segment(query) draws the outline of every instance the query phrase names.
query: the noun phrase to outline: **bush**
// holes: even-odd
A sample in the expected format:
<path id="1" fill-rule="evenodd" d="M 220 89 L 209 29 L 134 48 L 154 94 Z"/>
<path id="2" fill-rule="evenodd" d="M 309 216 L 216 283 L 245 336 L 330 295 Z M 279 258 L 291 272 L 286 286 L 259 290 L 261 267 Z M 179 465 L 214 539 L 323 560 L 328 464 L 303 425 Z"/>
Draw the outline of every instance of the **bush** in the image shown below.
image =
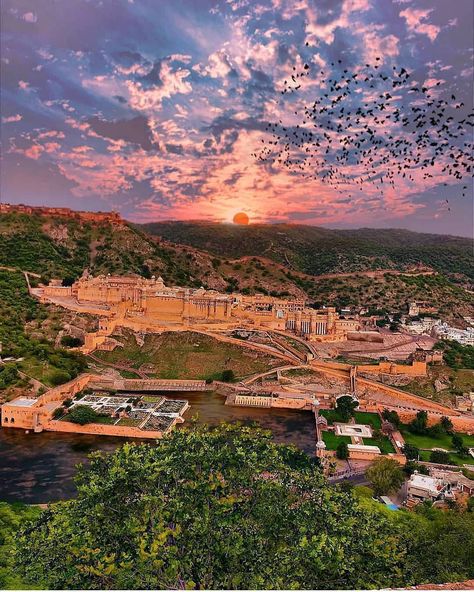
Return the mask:
<path id="1" fill-rule="evenodd" d="M 336 457 L 341 460 L 347 460 L 349 457 L 349 451 L 347 443 L 343 441 L 341 441 L 338 445 L 336 449 Z"/>
<path id="2" fill-rule="evenodd" d="M 15 384 L 20 380 L 20 376 L 15 365 L 12 364 L 0 365 L 0 389 L 4 389 Z"/>
<path id="3" fill-rule="evenodd" d="M 405 444 L 403 448 L 403 453 L 409 461 L 410 460 L 418 460 L 419 458 L 419 450 L 416 446 L 406 443 Z"/>
<path id="4" fill-rule="evenodd" d="M 382 418 L 387 421 L 391 423 L 394 426 L 398 428 L 400 426 L 401 422 L 400 418 L 398 414 L 395 410 L 392 410 L 384 409 L 382 413 Z"/>
<path id="5" fill-rule="evenodd" d="M 437 450 L 433 450 L 430 455 L 430 462 L 434 463 L 450 465 L 451 464 L 456 464 L 451 461 L 449 453 L 443 451 Z"/>
<path id="6" fill-rule="evenodd" d="M 68 335 L 64 335 L 61 339 L 61 345 L 62 345 L 69 348 L 73 348 L 78 347 L 82 345 L 82 340 L 76 337 L 75 337 Z"/>
<path id="7" fill-rule="evenodd" d="M 70 413 L 68 414 L 67 419 L 72 422 L 80 425 L 84 425 L 88 423 L 94 423 L 101 415 L 94 410 L 90 407 L 85 405 L 79 405 L 74 407 Z"/>
<path id="8" fill-rule="evenodd" d="M 58 407 L 60 408 L 55 409 L 52 416 L 54 420 L 56 420 L 63 416 L 65 412 L 65 408 L 63 407 Z"/>
<path id="9" fill-rule="evenodd" d="M 65 383 L 71 380 L 71 375 L 67 372 L 63 370 L 56 370 L 50 375 L 49 379 L 51 383 L 53 386 L 57 386 Z"/>
<path id="10" fill-rule="evenodd" d="M 235 375 L 233 370 L 231 369 L 227 369 L 223 371 L 222 370 L 221 379 L 224 382 L 233 382 L 235 379 Z"/>

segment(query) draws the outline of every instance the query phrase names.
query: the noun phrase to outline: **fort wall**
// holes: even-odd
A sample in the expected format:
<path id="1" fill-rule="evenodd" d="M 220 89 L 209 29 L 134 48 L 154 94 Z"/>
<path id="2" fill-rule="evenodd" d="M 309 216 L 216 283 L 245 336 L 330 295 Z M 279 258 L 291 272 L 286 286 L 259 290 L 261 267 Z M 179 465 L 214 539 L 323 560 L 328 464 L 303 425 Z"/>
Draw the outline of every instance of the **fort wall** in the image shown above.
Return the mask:
<path id="1" fill-rule="evenodd" d="M 136 427 L 105 424 L 87 424 L 82 426 L 74 423 L 56 420 L 51 420 L 43 425 L 44 431 L 51 431 L 67 433 L 74 433 L 96 435 L 146 439 L 159 439 L 163 436 L 162 432 L 158 431 L 141 430 Z"/>

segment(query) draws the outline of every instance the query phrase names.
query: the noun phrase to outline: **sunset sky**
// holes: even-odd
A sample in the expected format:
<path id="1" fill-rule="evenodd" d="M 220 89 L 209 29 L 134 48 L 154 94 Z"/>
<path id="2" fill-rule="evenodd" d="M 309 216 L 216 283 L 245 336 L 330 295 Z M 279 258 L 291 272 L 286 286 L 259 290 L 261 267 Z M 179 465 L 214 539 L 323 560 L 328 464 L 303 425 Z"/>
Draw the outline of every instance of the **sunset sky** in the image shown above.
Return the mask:
<path id="1" fill-rule="evenodd" d="M 454 182 L 436 174 L 431 180 L 397 181 L 396 189 L 379 198 L 369 186 L 352 199 L 318 180 L 308 181 L 294 173 L 257 163 L 251 154 L 260 147 L 267 122 L 290 118 L 295 101 L 316 98 L 324 90 L 309 78 L 299 99 L 282 97 L 279 91 L 294 66 L 306 62 L 331 74 L 330 63 L 342 59 L 342 65 L 353 70 L 381 55 L 385 68 L 405 66 L 416 81 L 430 87 L 440 80 L 439 97 L 453 93 L 468 105 L 472 103 L 473 0 L 223 0 L 2 0 L 2 143 L 1 198 L 3 202 L 73 207 L 77 209 L 116 210 L 128 219 L 139 222 L 167 219 L 212 219 L 230 221 L 237 210 L 247 212 L 252 222 L 288 222 L 340 227 L 382 226 L 472 236 L 472 181 Z M 467 196 L 462 198 L 460 187 L 468 184 Z"/>

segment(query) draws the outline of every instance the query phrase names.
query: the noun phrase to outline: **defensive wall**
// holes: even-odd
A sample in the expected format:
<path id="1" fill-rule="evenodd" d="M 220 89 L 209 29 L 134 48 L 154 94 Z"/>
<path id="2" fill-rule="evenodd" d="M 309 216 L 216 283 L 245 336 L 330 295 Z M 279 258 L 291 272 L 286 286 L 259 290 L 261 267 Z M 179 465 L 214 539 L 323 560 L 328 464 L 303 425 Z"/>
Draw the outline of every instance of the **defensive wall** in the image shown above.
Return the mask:
<path id="1" fill-rule="evenodd" d="M 141 430 L 136 427 L 105 424 L 87 424 L 83 426 L 69 422 L 56 420 L 51 420 L 42 426 L 45 431 L 52 431 L 65 433 L 86 434 L 93 435 L 112 436 L 129 438 L 150 439 L 160 439 L 164 434 L 160 431 Z"/>
<path id="2" fill-rule="evenodd" d="M 100 389 L 129 392 L 155 391 L 168 392 L 193 392 L 211 390 L 213 389 L 212 385 L 207 384 L 205 380 L 183 380 L 161 379 L 103 379 L 96 376 L 90 386 Z"/>

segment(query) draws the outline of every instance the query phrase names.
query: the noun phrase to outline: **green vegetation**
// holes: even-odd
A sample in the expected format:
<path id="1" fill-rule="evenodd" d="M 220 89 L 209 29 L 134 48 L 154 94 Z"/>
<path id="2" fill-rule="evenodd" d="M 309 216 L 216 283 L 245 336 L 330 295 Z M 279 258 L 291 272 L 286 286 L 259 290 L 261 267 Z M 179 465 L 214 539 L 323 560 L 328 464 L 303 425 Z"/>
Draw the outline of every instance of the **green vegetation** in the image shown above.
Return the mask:
<path id="1" fill-rule="evenodd" d="M 358 401 L 354 400 L 351 396 L 340 396 L 336 401 L 336 405 L 335 409 L 339 417 L 341 417 L 343 422 L 348 422 L 354 415 L 355 411 L 359 405 Z"/>
<path id="2" fill-rule="evenodd" d="M 23 589 L 28 587 L 26 583 L 22 580 L 14 566 L 13 550 L 16 537 L 19 530 L 27 525 L 29 521 L 37 519 L 41 513 L 39 508 L 32 506 L 27 506 L 19 503 L 9 504 L 4 502 L 0 502 L 0 589 Z"/>
<path id="3" fill-rule="evenodd" d="M 469 369 L 474 370 L 474 346 L 468 345 L 464 346 L 455 341 L 440 341 L 434 347 L 443 351 L 443 357 L 446 364 L 453 369 Z"/>
<path id="4" fill-rule="evenodd" d="M 68 413 L 64 420 L 83 425 L 90 423 L 111 423 L 111 418 L 103 414 L 97 412 L 89 406 L 85 405 L 77 405 Z"/>
<path id="5" fill-rule="evenodd" d="M 337 447 L 336 450 L 336 457 L 341 460 L 347 460 L 349 457 L 349 451 L 348 446 L 346 442 L 340 442 Z"/>
<path id="6" fill-rule="evenodd" d="M 352 439 L 348 436 L 338 436 L 332 431 L 327 430 L 323 430 L 321 433 L 323 441 L 325 442 L 327 450 L 336 450 L 341 443 L 350 444 Z"/>
<path id="7" fill-rule="evenodd" d="M 418 455 L 421 460 L 455 465 L 474 464 L 474 458 L 467 453 L 467 448 L 474 447 L 474 435 L 453 432 L 451 422 L 445 418 L 441 418 L 440 422 L 431 427 L 426 427 L 426 416 L 425 412 L 419 412 L 416 419 L 409 424 L 405 424 L 401 426 L 401 432 L 406 442 L 405 451 L 407 458 L 416 459 Z M 438 451 L 433 449 L 441 449 L 447 452 Z"/>
<path id="8" fill-rule="evenodd" d="M 470 240 L 456 237 L 417 233 L 399 229 L 379 229 L 333 230 L 311 226 L 279 224 L 275 225 L 251 225 L 247 227 L 196 222 L 165 222 L 145 224 L 142 228 L 165 239 L 205 250 L 225 258 L 233 258 L 262 254 L 284 265 L 288 259 L 293 267 L 309 274 L 318 274 L 375 269 L 395 269 L 402 270 L 422 264 L 445 274 L 458 273 L 474 279 L 474 271 Z"/>
<path id="9" fill-rule="evenodd" d="M 365 474 L 372 486 L 376 495 L 384 495 L 395 492 L 400 488 L 405 479 L 405 477 L 400 464 L 395 460 L 391 458 L 378 458 L 370 465 Z"/>
<path id="10" fill-rule="evenodd" d="M 474 512 L 439 511 L 422 505 L 413 512 L 392 512 L 372 499 L 373 492 L 367 487 L 328 486 L 316 462 L 294 447 L 274 445 L 268 432 L 236 426 L 222 425 L 218 427 L 176 431 L 153 446 L 127 444 L 112 454 L 93 453 L 89 467 L 82 467 L 77 478 L 78 498 L 55 504 L 15 538 L 15 550 L 5 575 L 15 574 L 15 584 L 55 589 L 279 589 L 402 588 L 417 584 L 462 581 L 474 577 Z M 400 467 L 393 461 L 384 458 L 376 463 L 377 475 L 371 475 L 379 493 L 390 491 L 400 483 Z"/>
<path id="11" fill-rule="evenodd" d="M 355 422 L 359 424 L 366 424 L 371 425 L 373 429 L 381 429 L 381 421 L 380 416 L 376 413 L 354 411 L 354 416 Z M 318 415 L 325 417 L 328 422 L 328 425 L 331 425 L 336 422 L 347 423 L 343 416 L 339 413 L 337 409 L 330 409 L 328 410 L 320 410 Z"/>
<path id="12" fill-rule="evenodd" d="M 152 377 L 174 379 L 190 379 L 229 380 L 238 379 L 259 372 L 263 372 L 281 364 L 280 360 L 265 353 L 258 354 L 243 346 L 217 340 L 212 337 L 192 332 L 171 332 L 158 335 L 147 335 L 143 346 L 138 345 L 132 333 L 128 332 L 123 336 L 115 336 L 124 343 L 124 348 L 117 348 L 112 352 L 95 352 L 97 357 L 107 362 L 127 364 L 126 370 L 131 371 L 138 369 L 143 365 L 150 366 L 154 369 L 146 374 Z M 232 375 L 225 371 L 233 371 Z"/>
<path id="13" fill-rule="evenodd" d="M 19 363 L 6 365 L 0 372 L 0 389 L 13 386 L 17 386 L 26 382 L 17 371 L 22 371 L 29 377 L 36 378 L 48 386 L 61 384 L 75 377 L 85 369 L 87 365 L 83 356 L 77 353 L 55 348 L 53 343 L 44 338 L 36 338 L 25 330 L 26 323 L 35 320 L 47 319 L 48 311 L 46 307 L 40 304 L 29 295 L 26 283 L 22 274 L 0 270 L 0 341 L 2 345 L 2 356 L 6 357 L 25 358 Z"/>
<path id="14" fill-rule="evenodd" d="M 136 274 L 146 277 L 161 275 L 167 284 L 211 287 L 230 292 L 240 290 L 245 294 L 262 293 L 280 297 L 305 295 L 318 306 L 331 302 L 338 307 L 350 305 L 365 305 L 383 312 L 399 309 L 400 303 L 418 299 L 429 300 L 439 308 L 439 314 L 449 320 L 458 319 L 467 314 L 474 315 L 471 297 L 464 287 L 473 275 L 468 239 L 411 233 L 406 231 L 382 230 L 383 238 L 367 229 L 355 231 L 337 231 L 304 226 L 268 225 L 253 225 L 246 228 L 229 225 L 166 223 L 139 227 L 135 225 L 81 224 L 77 221 L 53 217 L 35 218 L 25 215 L 9 214 L 0 216 L 0 264 L 40 273 L 46 278 L 59 277 L 69 284 L 87 267 L 92 273 Z M 438 271 L 440 275 L 424 276 L 386 274 L 371 279 L 356 272 L 361 271 L 386 269 L 403 271 L 421 262 Z M 191 248 L 166 242 L 159 243 L 144 230 L 178 243 L 187 243 L 205 251 L 196 252 Z M 313 274 L 354 272 L 350 277 L 313 278 Z M 255 256 L 238 261 L 215 257 L 212 253 L 223 250 L 226 257 Z M 263 253 L 267 259 L 260 260 L 256 256 Z M 295 343 L 297 350 L 303 346 Z"/>
<path id="15" fill-rule="evenodd" d="M 364 444 L 378 446 L 382 454 L 395 453 L 395 449 L 391 442 L 389 438 L 381 433 L 377 430 L 373 432 L 373 438 L 363 438 Z"/>

